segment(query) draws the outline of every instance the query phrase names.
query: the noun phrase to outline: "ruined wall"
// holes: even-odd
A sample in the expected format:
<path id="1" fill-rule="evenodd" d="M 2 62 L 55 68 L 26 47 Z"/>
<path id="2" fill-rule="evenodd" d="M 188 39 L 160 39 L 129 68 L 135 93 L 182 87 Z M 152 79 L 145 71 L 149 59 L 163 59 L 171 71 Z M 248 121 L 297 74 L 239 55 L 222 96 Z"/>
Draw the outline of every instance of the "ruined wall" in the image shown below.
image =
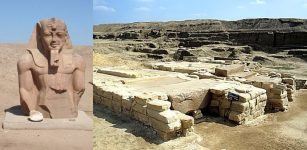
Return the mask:
<path id="1" fill-rule="evenodd" d="M 226 84 L 225 85 L 221 84 L 210 89 L 210 92 L 213 94 L 212 99 L 209 105 L 209 112 L 216 114 L 222 117 L 227 118 L 232 121 L 238 124 L 244 124 L 254 120 L 261 116 L 263 116 L 265 111 L 264 111 L 266 104 L 267 98 L 265 90 L 251 86 L 240 84 L 235 87 L 232 87 Z"/>
<path id="2" fill-rule="evenodd" d="M 188 135 L 194 131 L 193 127 L 194 123 L 194 119 L 193 118 L 182 113 L 174 110 L 170 110 L 171 104 L 168 100 L 167 95 L 162 93 L 147 93 L 139 92 L 131 88 L 119 85 L 109 85 L 97 83 L 94 86 L 94 102 L 99 105 L 102 105 L 110 109 L 116 113 L 121 114 L 139 121 L 153 128 L 163 140 L 167 140 L 175 138 L 179 136 L 184 136 Z"/>

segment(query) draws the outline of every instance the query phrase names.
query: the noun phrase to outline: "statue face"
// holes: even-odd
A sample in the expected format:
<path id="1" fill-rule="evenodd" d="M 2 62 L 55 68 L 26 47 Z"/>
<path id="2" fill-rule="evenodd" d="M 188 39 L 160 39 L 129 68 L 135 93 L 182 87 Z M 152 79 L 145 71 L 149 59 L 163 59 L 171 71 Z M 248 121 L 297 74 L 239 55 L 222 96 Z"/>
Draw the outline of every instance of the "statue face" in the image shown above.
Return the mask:
<path id="1" fill-rule="evenodd" d="M 67 31 L 66 26 L 64 23 L 64 22 L 51 18 L 53 19 L 45 20 L 44 20 L 40 22 L 41 26 L 41 30 L 40 32 L 42 45 L 45 52 L 48 53 L 49 53 L 49 62 L 51 67 L 58 67 L 59 65 L 60 56 L 59 55 L 61 51 L 66 43 L 67 37 Z"/>
<path id="2" fill-rule="evenodd" d="M 53 20 L 49 21 L 50 20 L 42 22 L 41 21 L 42 28 L 41 33 L 41 37 L 43 48 L 47 51 L 57 50 L 58 51 L 62 49 L 66 42 L 67 37 L 67 33 L 65 24 L 61 22 L 58 22 Z"/>

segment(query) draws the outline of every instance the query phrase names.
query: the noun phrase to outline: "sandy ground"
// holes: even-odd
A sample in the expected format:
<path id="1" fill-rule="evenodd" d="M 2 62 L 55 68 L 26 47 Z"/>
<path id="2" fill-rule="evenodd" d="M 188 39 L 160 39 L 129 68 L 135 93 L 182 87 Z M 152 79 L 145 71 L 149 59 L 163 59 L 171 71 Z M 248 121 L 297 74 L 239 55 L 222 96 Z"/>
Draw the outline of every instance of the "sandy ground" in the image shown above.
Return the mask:
<path id="1" fill-rule="evenodd" d="M 1 127 L 0 132 L 0 150 L 9 150 L 26 149 L 37 150 L 48 149 L 52 150 L 56 149 L 61 150 L 81 150 L 92 149 L 92 131 L 86 131 L 60 130 L 56 131 L 40 130 L 3 130 Z M 1 93 L 0 98 L 1 103 L 0 108 L 0 123 L 2 124 L 5 114 L 4 110 L 14 106 L 19 105 L 19 99 L 17 65 L 17 61 L 20 56 L 25 53 L 26 45 L 24 44 L 0 44 L 0 89 Z M 92 85 L 88 82 L 92 82 L 92 48 L 89 46 L 79 46 L 75 48 L 77 53 L 83 56 L 87 64 L 86 75 L 86 90 L 80 102 L 79 109 L 85 111 L 88 115 L 92 116 Z"/>
<path id="2" fill-rule="evenodd" d="M 284 112 L 270 113 L 265 115 L 266 119 L 259 124 L 236 126 L 220 118 L 216 118 L 211 116 L 205 116 L 201 123 L 195 124 L 195 133 L 200 137 L 193 137 L 195 140 L 172 140 L 168 142 L 161 142 L 153 130 L 134 120 L 114 114 L 106 108 L 98 105 L 94 105 L 94 149 L 123 149 L 121 148 L 130 149 L 200 149 L 207 148 L 215 150 L 224 149 L 236 150 L 239 149 L 258 149 L 307 149 L 307 103 L 306 98 L 307 94 L 307 90 L 301 90 L 296 93 L 295 101 L 290 103 L 290 106 L 288 112 Z M 105 54 L 94 53 L 94 65 L 105 66 L 112 66 L 130 64 L 134 67 L 141 67 L 143 62 L 139 62 L 135 60 L 127 58 L 126 54 L 113 53 Z M 297 73 L 301 77 L 306 78 L 305 74 L 302 74 L 307 71 L 307 63 L 297 62 L 298 66 L 296 69 L 288 70 L 275 70 L 278 71 Z"/>

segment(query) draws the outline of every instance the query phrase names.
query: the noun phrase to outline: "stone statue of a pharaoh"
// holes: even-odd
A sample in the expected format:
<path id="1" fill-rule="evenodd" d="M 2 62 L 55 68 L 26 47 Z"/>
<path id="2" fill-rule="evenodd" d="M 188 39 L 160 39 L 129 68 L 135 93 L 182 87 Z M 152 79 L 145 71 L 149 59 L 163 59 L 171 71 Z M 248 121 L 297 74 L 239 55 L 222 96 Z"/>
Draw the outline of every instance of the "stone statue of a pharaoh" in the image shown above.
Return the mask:
<path id="1" fill-rule="evenodd" d="M 74 53 L 72 47 L 66 25 L 62 20 L 52 18 L 50 19 L 42 20 L 37 23 L 32 34 L 27 51 L 29 52 L 22 56 L 19 60 L 17 64 L 18 69 L 19 87 L 21 108 L 24 113 L 29 116 L 29 120 L 34 121 L 41 121 L 45 118 L 76 118 L 78 114 L 78 106 L 80 99 L 84 92 L 85 86 L 85 63 L 83 59 L 80 55 Z"/>

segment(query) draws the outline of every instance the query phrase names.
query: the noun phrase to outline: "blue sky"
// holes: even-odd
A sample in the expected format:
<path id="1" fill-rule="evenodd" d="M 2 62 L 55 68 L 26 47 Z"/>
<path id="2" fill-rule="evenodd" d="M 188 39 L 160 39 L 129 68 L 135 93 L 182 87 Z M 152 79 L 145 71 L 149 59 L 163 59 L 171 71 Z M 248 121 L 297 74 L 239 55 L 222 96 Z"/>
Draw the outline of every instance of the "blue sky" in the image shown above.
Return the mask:
<path id="1" fill-rule="evenodd" d="M 42 19 L 54 17 L 62 19 L 66 22 L 70 35 L 73 45 L 92 45 L 92 29 L 93 19 L 92 15 L 93 7 L 93 0 L 2 0 L 0 3 L 0 43 L 27 43 L 34 27 L 35 23 Z"/>
<path id="2" fill-rule="evenodd" d="M 93 12 L 94 24 L 121 23 L 125 23 L 141 21 L 162 21 L 177 20 L 200 19 L 211 19 L 234 20 L 249 18 L 300 18 L 307 19 L 307 0 L 93 0 Z"/>

